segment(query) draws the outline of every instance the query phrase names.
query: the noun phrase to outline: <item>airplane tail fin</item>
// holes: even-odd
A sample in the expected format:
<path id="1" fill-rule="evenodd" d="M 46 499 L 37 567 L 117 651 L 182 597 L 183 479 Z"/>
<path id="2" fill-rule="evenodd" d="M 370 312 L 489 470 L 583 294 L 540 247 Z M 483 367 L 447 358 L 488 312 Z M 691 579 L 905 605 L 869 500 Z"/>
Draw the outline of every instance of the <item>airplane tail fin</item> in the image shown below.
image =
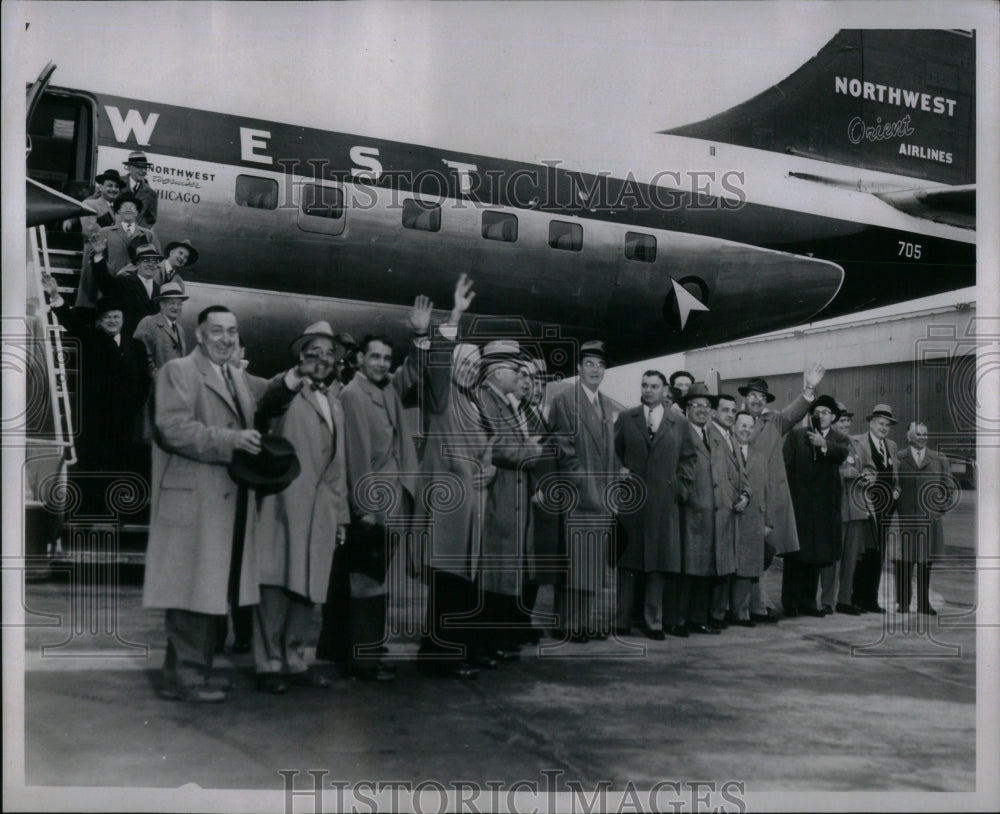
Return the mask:
<path id="1" fill-rule="evenodd" d="M 810 60 L 783 81 L 746 102 L 702 121 L 666 130 L 662 133 L 780 152 L 956 186 L 975 183 L 975 32 L 936 30 L 841 30 Z"/>

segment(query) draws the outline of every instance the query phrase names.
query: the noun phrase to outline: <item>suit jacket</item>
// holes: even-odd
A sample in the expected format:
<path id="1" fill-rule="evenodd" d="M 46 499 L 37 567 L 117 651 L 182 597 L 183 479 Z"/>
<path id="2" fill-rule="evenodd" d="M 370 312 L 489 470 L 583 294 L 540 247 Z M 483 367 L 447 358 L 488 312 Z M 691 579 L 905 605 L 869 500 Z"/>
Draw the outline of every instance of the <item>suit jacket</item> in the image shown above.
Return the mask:
<path id="1" fill-rule="evenodd" d="M 149 362 L 151 381 L 155 382 L 158 370 L 171 360 L 184 357 L 187 353 L 186 339 L 182 327 L 177 325 L 178 338 L 174 336 L 166 317 L 160 313 L 142 317 L 133 334 L 133 338 L 144 345 Z M 155 421 L 155 393 L 151 391 L 143 413 L 142 439 L 148 443 L 153 439 Z"/>
<path id="2" fill-rule="evenodd" d="M 556 394 L 552 401 L 549 421 L 559 446 L 559 469 L 578 491 L 577 511 L 607 515 L 612 514 L 607 492 L 617 477 L 619 466 L 614 448 L 614 424 L 621 409 L 619 405 L 599 391 L 599 400 L 603 417 L 598 417 L 582 385 L 578 381 L 574 386 Z"/>
<path id="3" fill-rule="evenodd" d="M 241 430 L 252 427 L 259 411 L 263 415 L 279 414 L 296 394 L 284 386 L 281 373 L 258 402 L 244 370 L 230 367 L 237 396 L 239 411 L 220 373 L 198 347 L 190 355 L 167 362 L 159 371 L 156 384 L 156 409 L 157 443 L 153 445 L 151 518 L 145 572 L 143 606 L 182 609 L 219 616 L 228 613 L 227 596 L 238 488 L 227 471 Z M 239 605 L 256 604 L 259 600 L 259 577 L 254 525 L 254 500 L 247 506 L 246 531 L 240 576 Z M 240 410 L 247 424 L 240 423 Z"/>
<path id="4" fill-rule="evenodd" d="M 103 255 L 104 265 L 103 269 L 95 269 L 94 265 L 92 244 L 88 243 L 84 251 L 84 257 L 77 297 L 76 307 L 93 308 L 102 295 L 102 286 L 107 283 L 98 276 L 98 272 L 103 272 L 103 277 L 112 278 L 122 269 L 131 263 L 128 249 L 130 242 L 121 223 L 100 229 L 100 236 L 108 241 Z M 151 230 L 138 225 L 134 229 L 131 241 L 137 241 L 142 237 L 154 245 L 160 251 L 159 240 Z"/>
<path id="5" fill-rule="evenodd" d="M 873 487 L 869 487 L 868 493 L 873 511 L 877 518 L 883 518 L 892 513 L 895 504 L 891 492 L 899 490 L 899 478 L 897 458 L 897 446 L 895 442 L 887 438 L 883 440 L 886 445 L 891 469 L 880 474 L 879 480 Z M 849 437 L 854 443 L 853 448 L 859 452 L 861 466 L 878 469 L 872 450 L 870 433 L 866 432 Z"/>
<path id="6" fill-rule="evenodd" d="M 159 313 L 159 307 L 155 300 L 160 288 L 159 284 L 153 281 L 151 294 L 147 292 L 146 287 L 136 274 L 131 274 L 126 276 L 117 276 L 107 281 L 106 285 L 102 289 L 106 295 L 116 298 L 121 304 L 123 308 L 123 335 L 133 336 L 138 324 L 143 318 Z M 104 265 L 102 261 L 94 265 L 99 270 Z"/>
<path id="7" fill-rule="evenodd" d="M 280 587 L 314 602 L 325 603 L 336 542 L 337 526 L 349 523 L 344 445 L 344 421 L 342 407 L 334 394 L 314 391 L 308 381 L 294 397 L 285 412 L 271 422 L 270 430 L 292 442 L 302 467 L 299 475 L 284 491 L 264 497 L 260 503 L 255 531 L 260 584 Z M 333 428 L 324 420 L 319 401 L 326 400 L 333 423 Z"/>
<path id="8" fill-rule="evenodd" d="M 841 518 L 843 522 L 867 520 L 873 516 L 873 510 L 866 483 L 862 477 L 862 473 L 870 454 L 866 455 L 865 445 L 859 440 L 859 436 L 849 436 L 850 449 L 847 457 L 839 469 L 843 486 L 843 496 Z"/>
<path id="9" fill-rule="evenodd" d="M 138 218 L 139 224 L 145 227 L 150 228 L 154 226 L 157 220 L 158 200 L 158 196 L 155 190 L 149 185 L 148 181 L 143 180 L 140 184 L 138 188 L 134 193 L 136 198 L 141 202 L 143 206 Z M 126 187 L 124 191 L 132 189 L 132 183 L 130 178 L 126 177 Z"/>
<path id="10" fill-rule="evenodd" d="M 615 425 L 615 450 L 623 465 L 640 485 L 645 498 L 636 511 L 620 514 L 620 523 L 624 538 L 619 540 L 620 551 L 617 565 L 628 569 L 652 572 L 681 573 L 682 553 L 680 534 L 680 501 L 683 494 L 690 492 L 693 483 L 696 453 L 687 420 L 666 408 L 654 437 L 650 438 L 644 408 L 641 404 L 620 414 Z"/>
<path id="11" fill-rule="evenodd" d="M 827 450 L 825 454 L 809 442 L 807 435 L 809 428 L 797 427 L 785 438 L 784 455 L 791 491 L 800 548 L 797 556 L 806 563 L 827 564 L 840 560 L 842 550 L 841 511 L 842 488 L 839 469 L 849 454 L 850 445 L 847 437 L 831 427 L 826 436 Z"/>

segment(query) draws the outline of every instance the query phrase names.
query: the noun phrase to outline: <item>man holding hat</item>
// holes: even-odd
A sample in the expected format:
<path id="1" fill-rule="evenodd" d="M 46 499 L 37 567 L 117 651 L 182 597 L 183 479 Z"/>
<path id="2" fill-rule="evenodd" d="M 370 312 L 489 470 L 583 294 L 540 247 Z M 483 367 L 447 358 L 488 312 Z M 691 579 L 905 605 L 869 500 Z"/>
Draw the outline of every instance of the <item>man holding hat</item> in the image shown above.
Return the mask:
<path id="1" fill-rule="evenodd" d="M 869 428 L 869 432 L 851 437 L 857 441 L 864 456 L 862 465 L 875 470 L 874 482 L 869 487 L 869 493 L 874 507 L 875 527 L 874 547 L 865 550 L 854 574 L 853 595 L 853 604 L 864 611 L 879 613 L 886 612 L 878 603 L 878 596 L 885 555 L 887 530 L 900 495 L 896 443 L 888 438 L 891 427 L 899 423 L 894 417 L 890 405 L 878 403 L 866 417 Z"/>
<path id="2" fill-rule="evenodd" d="M 825 374 L 825 368 L 820 364 L 813 364 L 804 373 L 804 392 L 781 412 L 772 411 L 766 407 L 777 398 L 769 391 L 767 381 L 761 377 L 751 378 L 746 385 L 738 388 L 739 394 L 744 397 L 743 408 L 756 418 L 750 443 L 765 459 L 767 471 L 767 503 L 764 514 L 768 517 L 764 570 L 768 567 L 773 556 L 795 551 L 799 548 L 782 447 L 784 438 L 806 414 L 815 396 L 815 390 Z M 752 585 L 750 612 L 752 620 L 767 623 L 777 623 L 777 616 L 771 614 L 763 599 L 762 584 L 760 580 Z"/>
<path id="3" fill-rule="evenodd" d="M 873 468 L 862 469 L 863 452 L 858 441 L 850 434 L 851 420 L 854 415 L 843 402 L 837 402 L 839 417 L 834 425 L 835 429 L 850 440 L 850 448 L 848 456 L 840 467 L 840 472 L 843 489 L 841 509 L 842 541 L 842 555 L 839 562 L 823 567 L 820 577 L 822 610 L 828 614 L 835 612 L 850 615 L 859 615 L 863 612 L 853 605 L 853 579 L 858 560 L 863 552 L 874 545 L 874 520 L 870 500 L 867 493 L 868 485 L 874 481 L 875 472 Z"/>
<path id="4" fill-rule="evenodd" d="M 142 152 L 132 151 L 124 165 L 129 176 L 126 180 L 126 192 L 129 193 L 141 202 L 140 224 L 150 229 L 155 225 L 157 217 L 158 199 L 156 191 L 152 189 L 146 180 L 146 175 L 151 164 Z"/>
<path id="5" fill-rule="evenodd" d="M 412 435 L 404 419 L 402 395 L 408 395 L 420 376 L 420 356 L 429 344 L 428 336 L 433 304 L 422 294 L 414 302 L 408 321 L 420 353 L 409 352 L 403 365 L 390 375 L 393 349 L 387 336 L 367 335 L 360 344 L 358 370 L 339 395 L 344 411 L 344 438 L 351 519 L 347 545 L 350 599 L 346 624 L 349 647 L 345 669 L 351 676 L 366 681 L 394 680 L 395 673 L 381 662 L 378 651 L 386 635 L 387 594 L 385 581 L 397 533 L 414 511 L 419 466 Z"/>
<path id="6" fill-rule="evenodd" d="M 184 281 L 178 273 L 180 269 L 192 266 L 197 262 L 199 255 L 189 239 L 181 241 L 174 241 L 167 244 L 164 251 L 166 256 L 157 272 L 156 281 L 162 284 L 173 281 L 180 285 L 181 289 L 184 290 Z"/>
<path id="7" fill-rule="evenodd" d="M 782 582 L 782 602 L 786 616 L 794 617 L 800 614 L 821 617 L 826 614 L 816 604 L 820 568 L 841 559 L 841 496 L 840 465 L 847 459 L 850 446 L 849 439 L 831 427 L 839 412 L 836 401 L 828 395 L 821 395 L 810 406 L 810 426 L 794 428 L 784 441 L 784 459 L 790 486 L 799 546 L 799 550 L 785 554 Z"/>
<path id="8" fill-rule="evenodd" d="M 114 225 L 103 228 L 91 238 L 85 250 L 76 303 L 76 307 L 93 307 L 106 288 L 106 281 L 113 278 L 132 261 L 130 250 L 139 245 L 151 243 L 159 254 L 159 242 L 152 230 L 143 227 L 136 222 L 143 207 L 142 202 L 129 193 L 124 191 L 112 204 L 112 209 L 118 219 Z M 103 265 L 100 269 L 96 268 L 103 260 Z"/>
<path id="9" fill-rule="evenodd" d="M 275 694 L 283 693 L 289 685 L 323 688 L 330 686 L 328 678 L 310 670 L 303 654 L 313 619 L 314 604 L 325 602 L 335 547 L 344 543 L 349 516 L 346 476 L 343 409 L 327 384 L 339 356 L 344 352 L 326 320 L 311 324 L 290 344 L 290 355 L 297 363 L 312 362 L 307 381 L 281 416 L 272 420 L 270 431 L 288 440 L 294 446 L 302 471 L 286 489 L 261 499 L 255 529 L 261 597 L 254 613 L 253 650 L 259 690 Z"/>
<path id="10" fill-rule="evenodd" d="M 606 370 L 606 350 L 603 341 L 587 341 L 580 346 L 576 385 L 553 396 L 550 417 L 551 429 L 559 444 L 559 469 L 576 489 L 577 503 L 572 515 L 564 519 L 566 528 L 564 543 L 569 568 L 568 579 L 555 589 L 556 609 L 564 629 L 556 635 L 568 634 L 569 641 L 586 642 L 592 637 L 604 638 L 612 626 L 611 609 L 601 609 L 601 619 L 594 619 L 594 595 L 603 591 L 610 535 L 613 529 L 613 515 L 607 499 L 609 487 L 617 480 L 620 467 L 614 448 L 614 424 L 623 407 L 599 391 Z"/>
<path id="11" fill-rule="evenodd" d="M 58 293 L 58 284 L 50 274 L 43 276 L 43 287 L 59 320 L 80 343 L 78 395 L 80 406 L 77 416 L 79 435 L 76 441 L 78 458 L 77 471 L 81 473 L 131 471 L 134 460 L 132 444 L 136 437 L 140 412 L 149 392 L 150 372 L 145 350 L 140 342 L 123 335 L 123 306 L 109 296 L 98 301 L 96 323 L 91 328 L 80 309 L 71 309 Z M 103 492 L 108 483 L 85 479 L 82 484 L 87 502 L 84 511 L 106 514 L 109 510 L 103 503 Z"/>
<path id="12" fill-rule="evenodd" d="M 143 598 L 144 607 L 165 609 L 167 646 L 160 697 L 197 702 L 223 702 L 230 682 L 213 683 L 211 674 L 219 617 L 226 615 L 229 605 L 252 605 L 260 601 L 256 541 L 246 479 L 236 480 L 229 467 L 239 453 L 255 456 L 264 449 L 261 433 L 253 427 L 256 419 L 280 413 L 294 397 L 316 362 L 306 361 L 269 381 L 258 400 L 242 366 L 232 363 L 240 340 L 236 316 L 225 307 L 217 304 L 200 312 L 196 331 L 197 347 L 187 356 L 169 361 L 159 371 L 156 383 L 156 442 L 153 449 L 151 517 Z M 269 443 L 262 459 L 264 476 L 291 477 L 291 456 Z"/>

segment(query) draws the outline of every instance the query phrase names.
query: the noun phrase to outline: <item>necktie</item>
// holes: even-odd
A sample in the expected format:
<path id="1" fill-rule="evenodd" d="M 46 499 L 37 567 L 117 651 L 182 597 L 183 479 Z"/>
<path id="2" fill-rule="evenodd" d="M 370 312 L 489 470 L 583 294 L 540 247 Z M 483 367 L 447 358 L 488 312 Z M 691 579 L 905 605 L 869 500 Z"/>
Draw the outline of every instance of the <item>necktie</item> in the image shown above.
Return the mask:
<path id="1" fill-rule="evenodd" d="M 711 453 L 711 446 L 708 439 L 706 430 L 704 427 L 700 429 L 702 437 L 703 442 L 706 448 Z"/>
<path id="2" fill-rule="evenodd" d="M 748 459 L 748 453 L 746 445 L 741 445 L 741 451 L 743 463 L 746 464 Z"/>
<path id="3" fill-rule="evenodd" d="M 224 364 L 222 367 L 227 388 L 232 398 L 238 415 L 243 426 L 246 427 L 246 419 L 241 407 L 234 381 L 233 381 L 229 366 Z"/>
<path id="4" fill-rule="evenodd" d="M 647 423 L 649 434 L 651 440 L 655 436 L 656 428 L 654 424 L 653 415 L 652 410 L 647 410 Z"/>
<path id="5" fill-rule="evenodd" d="M 310 385 L 312 391 L 321 393 L 323 395 L 327 395 L 328 391 L 328 385 L 312 382 Z"/>
<path id="6" fill-rule="evenodd" d="M 181 342 L 178 328 L 176 322 L 172 322 L 171 325 L 174 342 L 175 346 L 179 348 L 181 347 Z"/>
<path id="7" fill-rule="evenodd" d="M 879 451 L 882 461 L 883 467 L 888 467 L 888 461 L 886 448 L 884 442 L 880 438 L 879 443 Z"/>

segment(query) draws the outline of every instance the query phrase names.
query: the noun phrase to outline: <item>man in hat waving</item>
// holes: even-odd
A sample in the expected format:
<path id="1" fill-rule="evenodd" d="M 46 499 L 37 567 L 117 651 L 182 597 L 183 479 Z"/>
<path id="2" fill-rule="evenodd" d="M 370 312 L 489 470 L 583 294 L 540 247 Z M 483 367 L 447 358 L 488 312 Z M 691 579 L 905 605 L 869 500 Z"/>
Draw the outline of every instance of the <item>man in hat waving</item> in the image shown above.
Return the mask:
<path id="1" fill-rule="evenodd" d="M 229 605 L 253 605 L 260 599 L 257 558 L 247 486 L 234 481 L 228 468 L 238 450 L 254 456 L 261 452 L 261 434 L 253 427 L 256 417 L 279 414 L 295 396 L 316 363 L 310 359 L 270 381 L 258 402 L 244 369 L 233 361 L 239 344 L 237 317 L 223 305 L 213 305 L 200 312 L 196 332 L 198 347 L 187 356 L 167 362 L 156 376 L 156 441 L 153 450 L 151 517 L 143 597 L 143 607 L 165 609 L 167 647 L 160 693 L 163 698 L 196 702 L 223 702 L 229 682 L 212 683 L 211 674 L 219 616 L 225 616 Z"/>
<path id="2" fill-rule="evenodd" d="M 129 176 L 126 180 L 126 191 L 132 195 L 142 203 L 142 209 L 139 222 L 143 227 L 151 228 L 156 224 L 158 203 L 158 196 L 146 180 L 148 170 L 152 165 L 142 152 L 132 151 L 124 165 Z"/>
<path id="3" fill-rule="evenodd" d="M 799 550 L 785 555 L 782 583 L 782 602 L 786 616 L 797 616 L 801 613 L 819 617 L 826 615 L 817 605 L 816 598 L 821 568 L 840 560 L 842 547 L 841 532 L 841 503 L 842 491 L 839 468 L 849 453 L 849 440 L 831 426 L 840 412 L 836 401 L 827 394 L 815 399 L 810 408 L 810 426 L 794 428 L 784 441 L 784 459 L 790 485 L 799 545 Z"/>
<path id="4" fill-rule="evenodd" d="M 174 241 L 167 244 L 164 251 L 166 256 L 157 272 L 156 279 L 161 285 L 168 282 L 176 282 L 184 291 L 184 281 L 179 274 L 180 269 L 192 266 L 197 262 L 199 255 L 189 239 L 181 241 Z"/>
<path id="5" fill-rule="evenodd" d="M 339 355 L 344 353 L 327 321 L 310 324 L 290 345 L 290 355 L 295 362 L 312 361 L 307 381 L 282 415 L 272 421 L 270 430 L 293 444 L 301 465 L 301 473 L 285 490 L 261 499 L 255 531 L 260 583 L 260 603 L 255 607 L 253 650 L 259 690 L 273 694 L 283 694 L 289 685 L 323 688 L 330 686 L 328 678 L 310 670 L 303 655 L 313 618 L 314 604 L 325 602 L 335 547 L 345 541 L 349 515 L 344 445 L 344 418 L 340 403 L 327 385 Z"/>
<path id="6" fill-rule="evenodd" d="M 765 571 L 773 556 L 798 550 L 798 542 L 782 449 L 784 436 L 805 416 L 815 397 L 815 390 L 825 374 L 825 368 L 819 364 L 813 364 L 804 373 L 804 392 L 781 412 L 772 411 L 766 407 L 777 398 L 769 391 L 766 380 L 759 377 L 750 379 L 746 385 L 738 388 L 739 394 L 744 397 L 743 408 L 754 416 L 755 422 L 750 443 L 765 459 L 767 470 L 767 499 L 765 509 L 767 536 L 765 547 Z M 777 616 L 771 614 L 764 603 L 760 580 L 751 587 L 751 619 L 767 623 L 777 622 Z"/>
<path id="7" fill-rule="evenodd" d="M 853 604 L 864 611 L 879 613 L 885 612 L 878 602 L 878 595 L 884 561 L 887 528 L 900 495 L 896 443 L 888 438 L 891 427 L 899 423 L 894 417 L 890 405 L 878 403 L 866 417 L 870 431 L 851 438 L 857 441 L 864 456 L 863 465 L 875 469 L 875 481 L 869 488 L 875 519 L 875 546 L 865 550 L 855 570 L 853 586 Z"/>
<path id="8" fill-rule="evenodd" d="M 117 171 L 113 170 L 108 170 L 94 178 L 98 188 L 95 193 L 83 201 L 98 214 L 69 219 L 63 222 L 63 231 L 71 231 L 75 225 L 79 225 L 85 240 L 97 229 L 113 225 L 115 221 L 112 205 L 125 183 Z"/>

